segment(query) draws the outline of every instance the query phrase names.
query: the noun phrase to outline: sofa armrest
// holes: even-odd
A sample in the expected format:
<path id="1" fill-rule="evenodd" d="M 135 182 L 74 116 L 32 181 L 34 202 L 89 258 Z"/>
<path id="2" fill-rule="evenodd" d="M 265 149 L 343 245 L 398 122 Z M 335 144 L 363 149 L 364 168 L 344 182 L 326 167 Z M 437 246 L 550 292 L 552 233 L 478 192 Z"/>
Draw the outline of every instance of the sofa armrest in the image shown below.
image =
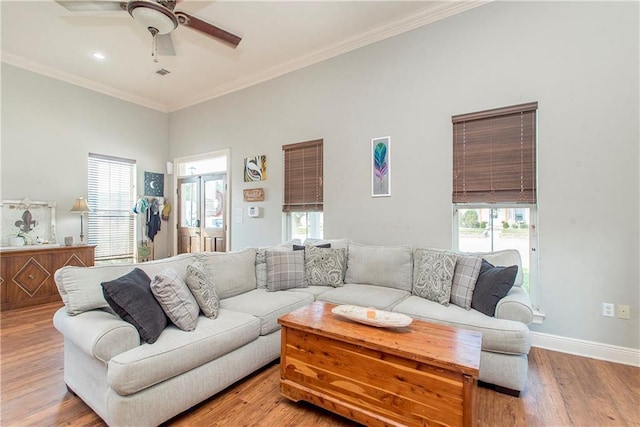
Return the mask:
<path id="1" fill-rule="evenodd" d="M 498 318 L 517 321 L 527 324 L 531 323 L 533 320 L 533 312 L 528 294 L 522 287 L 514 286 L 507 295 L 498 302 L 495 312 L 495 317 Z"/>
<path id="2" fill-rule="evenodd" d="M 66 308 L 62 307 L 54 315 L 53 322 L 56 329 L 88 355 L 106 363 L 113 357 L 140 345 L 140 337 L 134 326 L 105 311 L 99 310 L 92 310 L 73 316 L 67 313 Z"/>

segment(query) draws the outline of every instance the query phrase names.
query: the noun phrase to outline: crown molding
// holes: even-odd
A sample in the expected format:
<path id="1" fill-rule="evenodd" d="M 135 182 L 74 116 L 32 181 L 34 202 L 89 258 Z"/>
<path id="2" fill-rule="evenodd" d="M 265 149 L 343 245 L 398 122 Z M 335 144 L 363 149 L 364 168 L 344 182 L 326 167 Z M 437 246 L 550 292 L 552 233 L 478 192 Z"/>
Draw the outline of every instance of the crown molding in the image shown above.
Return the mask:
<path id="1" fill-rule="evenodd" d="M 461 0 L 451 1 L 435 2 L 424 8 L 384 25 L 360 34 L 335 44 L 320 49 L 291 61 L 243 78 L 237 79 L 226 84 L 220 85 L 202 94 L 168 106 L 168 110 L 172 112 L 198 104 L 275 78 L 357 49 L 415 29 L 494 1 L 495 0 Z"/>
<path id="2" fill-rule="evenodd" d="M 168 113 L 189 107 L 284 75 L 289 73 L 357 49 L 415 29 L 494 1 L 495 0 L 454 0 L 450 1 L 429 2 L 427 6 L 403 17 L 335 44 L 327 46 L 293 60 L 213 88 L 205 92 L 178 102 L 166 105 L 143 97 L 133 95 L 124 91 L 51 67 L 43 65 L 22 57 L 3 52 L 1 60 L 6 63 L 56 79 L 155 110 Z"/>
<path id="3" fill-rule="evenodd" d="M 1 60 L 5 63 L 55 79 L 123 100 L 155 110 L 166 113 L 169 113 L 167 106 L 148 99 L 143 97 L 136 96 L 121 90 L 69 73 L 33 61 L 25 58 L 4 52 L 2 52 Z"/>

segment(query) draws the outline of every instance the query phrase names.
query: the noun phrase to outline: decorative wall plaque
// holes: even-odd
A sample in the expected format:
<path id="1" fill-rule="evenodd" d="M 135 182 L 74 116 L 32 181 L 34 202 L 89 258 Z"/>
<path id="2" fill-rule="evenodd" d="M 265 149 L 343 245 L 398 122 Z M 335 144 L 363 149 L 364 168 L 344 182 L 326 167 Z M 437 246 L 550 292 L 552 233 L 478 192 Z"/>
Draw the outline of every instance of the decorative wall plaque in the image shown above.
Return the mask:
<path id="1" fill-rule="evenodd" d="M 247 189 L 243 190 L 243 197 L 245 202 L 262 201 L 264 201 L 264 189 L 262 188 L 255 188 L 253 189 Z"/>

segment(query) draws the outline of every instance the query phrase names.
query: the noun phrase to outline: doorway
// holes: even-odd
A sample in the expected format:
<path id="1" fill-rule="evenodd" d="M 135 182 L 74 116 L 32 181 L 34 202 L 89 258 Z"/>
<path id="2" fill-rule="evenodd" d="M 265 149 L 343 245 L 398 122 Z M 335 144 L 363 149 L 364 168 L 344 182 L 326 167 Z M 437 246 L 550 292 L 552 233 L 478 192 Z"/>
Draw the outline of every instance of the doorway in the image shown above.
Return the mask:
<path id="1" fill-rule="evenodd" d="M 227 187 L 226 180 L 226 173 L 214 173 L 210 174 L 196 175 L 178 179 L 178 240 L 177 253 L 214 252 L 226 252 L 226 210 L 225 203 Z"/>

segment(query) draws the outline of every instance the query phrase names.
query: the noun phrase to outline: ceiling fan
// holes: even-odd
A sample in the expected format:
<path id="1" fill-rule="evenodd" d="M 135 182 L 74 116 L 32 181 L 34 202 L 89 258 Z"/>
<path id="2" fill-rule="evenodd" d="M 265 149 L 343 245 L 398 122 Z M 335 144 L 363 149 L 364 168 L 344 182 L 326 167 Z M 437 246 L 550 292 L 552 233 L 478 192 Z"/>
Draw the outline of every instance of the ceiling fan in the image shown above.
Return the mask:
<path id="1" fill-rule="evenodd" d="M 176 4 L 178 0 L 132 0 L 128 1 L 106 0 L 93 1 L 89 0 L 56 0 L 57 3 L 71 11 L 97 11 L 116 11 L 120 10 L 127 11 L 133 18 L 150 32 L 153 38 L 152 55 L 157 63 L 157 51 L 160 46 L 160 53 L 164 55 L 176 55 L 170 33 L 177 28 L 179 24 L 222 41 L 234 48 L 240 43 L 241 37 L 236 35 L 183 11 L 174 11 Z"/>

